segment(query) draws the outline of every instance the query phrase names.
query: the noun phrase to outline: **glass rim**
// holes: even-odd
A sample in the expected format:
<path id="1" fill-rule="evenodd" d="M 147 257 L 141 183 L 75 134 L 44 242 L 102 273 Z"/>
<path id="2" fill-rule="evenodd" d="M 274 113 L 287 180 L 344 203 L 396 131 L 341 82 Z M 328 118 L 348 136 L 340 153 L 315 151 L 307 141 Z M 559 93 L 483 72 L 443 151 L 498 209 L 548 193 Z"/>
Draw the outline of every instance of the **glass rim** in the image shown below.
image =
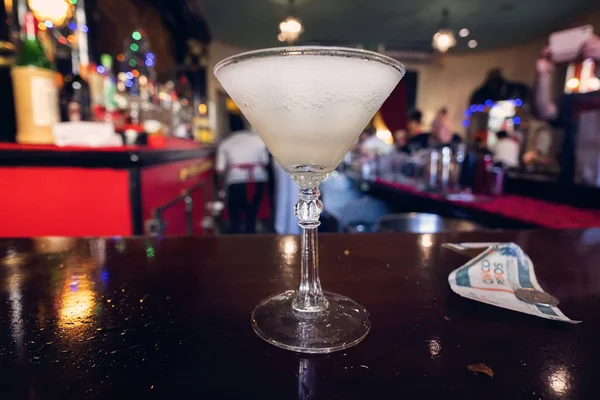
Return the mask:
<path id="1" fill-rule="evenodd" d="M 254 50 L 241 53 L 228 57 L 218 62 L 213 69 L 213 74 L 215 74 L 224 67 L 250 59 L 264 58 L 278 56 L 311 55 L 356 58 L 365 59 L 371 61 L 376 61 L 394 68 L 404 77 L 407 68 L 399 61 L 388 56 L 372 51 L 354 48 L 327 46 L 291 46 L 289 47 L 279 47 Z"/>

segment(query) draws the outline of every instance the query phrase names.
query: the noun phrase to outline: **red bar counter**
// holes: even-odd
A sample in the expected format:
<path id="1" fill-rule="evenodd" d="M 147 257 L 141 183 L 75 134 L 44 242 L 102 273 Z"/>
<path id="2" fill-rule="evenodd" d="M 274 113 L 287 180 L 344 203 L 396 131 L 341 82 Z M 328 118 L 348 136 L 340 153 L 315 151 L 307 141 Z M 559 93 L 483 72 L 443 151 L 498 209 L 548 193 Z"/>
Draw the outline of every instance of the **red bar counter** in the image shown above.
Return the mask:
<path id="1" fill-rule="evenodd" d="M 101 148 L 62 147 L 42 145 L 23 145 L 0 142 L 0 237 L 63 236 L 95 236 L 136 235 L 152 233 L 167 235 L 202 234 L 201 220 L 204 216 L 205 202 L 212 198 L 214 149 L 184 140 L 168 139 L 164 147 L 156 149 L 139 146 Z"/>

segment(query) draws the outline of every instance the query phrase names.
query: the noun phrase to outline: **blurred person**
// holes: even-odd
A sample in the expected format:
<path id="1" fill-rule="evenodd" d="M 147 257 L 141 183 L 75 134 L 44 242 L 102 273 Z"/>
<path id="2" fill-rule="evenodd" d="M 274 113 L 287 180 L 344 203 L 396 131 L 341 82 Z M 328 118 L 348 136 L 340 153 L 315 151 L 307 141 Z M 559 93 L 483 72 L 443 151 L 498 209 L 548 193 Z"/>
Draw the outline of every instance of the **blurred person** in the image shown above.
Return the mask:
<path id="1" fill-rule="evenodd" d="M 408 139 L 405 146 L 403 147 L 403 151 L 407 153 L 412 153 L 429 147 L 430 134 L 423 131 L 422 124 L 422 112 L 419 110 L 414 110 L 409 114 L 407 123 Z"/>
<path id="2" fill-rule="evenodd" d="M 536 63 L 537 81 L 534 100 L 536 110 L 539 116 L 564 128 L 565 135 L 560 156 L 561 178 L 566 181 L 573 181 L 600 186 L 600 92 L 594 92 L 582 94 L 573 94 L 563 95 L 558 104 L 554 103 L 551 99 L 552 84 L 554 68 L 550 51 L 546 48 Z M 596 66 L 596 76 L 600 76 L 600 37 L 595 35 L 583 44 L 581 53 L 582 59 L 592 59 Z"/>
<path id="3" fill-rule="evenodd" d="M 268 178 L 266 167 L 269 161 L 268 152 L 263 142 L 256 133 L 245 130 L 244 122 L 241 116 L 236 114 L 230 114 L 231 135 L 220 143 L 217 150 L 216 163 L 216 171 L 219 176 L 219 187 L 223 188 L 225 184 L 227 188 L 227 202 L 230 220 L 230 233 L 241 233 L 240 225 L 243 212 L 245 218 L 245 233 L 256 233 L 256 222 L 258 210 Z"/>
<path id="4" fill-rule="evenodd" d="M 493 150 L 493 159 L 495 163 L 500 163 L 509 168 L 515 168 L 519 167 L 519 157 L 520 147 L 517 141 L 510 137 L 506 131 L 500 131 L 496 133 L 497 142 Z"/>
<path id="5" fill-rule="evenodd" d="M 407 131 L 409 139 L 419 135 L 423 133 L 422 125 L 422 112 L 417 109 L 409 113 L 408 117 L 407 126 Z"/>
<path id="6" fill-rule="evenodd" d="M 274 224 L 276 233 L 281 235 L 296 234 L 300 234 L 300 229 L 297 218 L 292 211 L 298 199 L 298 186 L 292 179 L 290 174 L 283 169 L 276 160 L 273 160 L 273 167 L 275 179 L 275 222 Z"/>
<path id="7" fill-rule="evenodd" d="M 529 141 L 530 145 L 528 150 L 523 154 L 523 162 L 528 165 L 536 164 L 547 165 L 552 162 L 551 154 L 550 154 L 552 146 L 552 135 L 549 127 L 544 122 L 533 130 L 532 135 Z"/>
<path id="8" fill-rule="evenodd" d="M 397 151 L 401 151 L 404 146 L 406 146 L 407 140 L 407 133 L 405 130 L 399 129 L 400 130 L 396 130 L 393 134 L 394 141 L 394 145 Z"/>
<path id="9" fill-rule="evenodd" d="M 452 131 L 451 122 L 449 118 L 447 109 L 444 107 L 438 111 L 438 113 L 432 124 L 431 133 L 430 146 L 434 146 L 438 147 L 448 146 L 455 148 L 458 144 L 462 143 L 461 137 Z"/>
<path id="10" fill-rule="evenodd" d="M 384 155 L 389 153 L 393 150 L 392 146 L 387 144 L 377 137 L 375 127 L 368 127 L 361 135 L 361 136 L 365 135 L 365 138 L 360 145 L 361 152 L 362 154 L 372 158 L 379 155 Z"/>

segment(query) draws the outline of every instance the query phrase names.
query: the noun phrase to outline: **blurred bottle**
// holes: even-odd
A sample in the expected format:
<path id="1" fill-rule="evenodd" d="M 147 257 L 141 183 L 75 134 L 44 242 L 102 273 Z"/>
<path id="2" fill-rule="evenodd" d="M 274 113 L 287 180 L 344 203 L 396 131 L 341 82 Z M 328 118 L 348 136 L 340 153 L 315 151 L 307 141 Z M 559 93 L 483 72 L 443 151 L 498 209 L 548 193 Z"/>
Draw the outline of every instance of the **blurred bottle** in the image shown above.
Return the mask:
<path id="1" fill-rule="evenodd" d="M 101 64 L 104 69 L 103 84 L 103 103 L 105 111 L 105 121 L 109 122 L 113 122 L 113 115 L 117 109 L 117 105 L 115 100 L 116 86 L 114 76 L 112 69 L 113 62 L 112 57 L 108 54 L 103 54 L 101 57 Z"/>
<path id="2" fill-rule="evenodd" d="M 0 129 L 0 142 L 14 142 L 16 138 L 16 121 L 13 94 L 13 87 L 11 77 L 11 69 L 15 63 L 16 49 L 10 40 L 10 30 L 8 24 L 8 13 L 4 1 L 0 5 L 0 89 L 0 121 L 2 121 L 2 129 Z"/>
<path id="3" fill-rule="evenodd" d="M 71 50 L 71 54 L 70 61 L 67 66 L 63 79 L 64 84 L 60 95 L 61 113 L 63 121 L 88 121 L 92 119 L 91 104 L 91 97 L 90 88 L 87 81 L 80 75 L 80 55 L 79 48 L 74 45 Z"/>
<path id="4" fill-rule="evenodd" d="M 17 59 L 17 66 L 12 69 L 11 74 L 13 83 L 17 122 L 17 139 L 18 143 L 53 144 L 52 126 L 59 121 L 58 92 L 55 72 L 51 68 L 51 64 L 44 52 L 42 45 L 37 36 L 38 30 L 37 21 L 31 12 L 24 15 L 24 38 L 21 51 Z"/>

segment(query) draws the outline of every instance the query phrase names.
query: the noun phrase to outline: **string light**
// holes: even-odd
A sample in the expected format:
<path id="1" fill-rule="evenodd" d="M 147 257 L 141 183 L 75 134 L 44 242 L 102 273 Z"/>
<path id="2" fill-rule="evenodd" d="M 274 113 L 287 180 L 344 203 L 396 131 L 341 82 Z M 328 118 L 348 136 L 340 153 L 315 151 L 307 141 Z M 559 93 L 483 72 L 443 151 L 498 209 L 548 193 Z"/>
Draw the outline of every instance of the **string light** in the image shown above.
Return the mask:
<path id="1" fill-rule="evenodd" d="M 473 112 L 477 112 L 477 105 L 474 104 L 470 106 L 470 111 Z"/>
<path id="2" fill-rule="evenodd" d="M 118 54 L 117 56 L 117 60 L 121 62 L 125 61 L 125 57 L 124 54 Z"/>
<path id="3" fill-rule="evenodd" d="M 493 105 L 493 101 L 490 99 L 489 99 L 485 101 L 485 105 L 486 107 L 490 107 L 490 109 Z"/>
<path id="4" fill-rule="evenodd" d="M 71 43 L 75 43 L 76 41 L 76 39 L 74 35 L 68 35 L 67 40 Z"/>
<path id="5" fill-rule="evenodd" d="M 146 58 L 150 60 L 154 60 L 155 58 L 154 54 L 150 52 L 146 54 Z"/>
<path id="6" fill-rule="evenodd" d="M 459 32 L 459 36 L 462 38 L 468 37 L 470 33 L 469 29 L 465 28 L 461 28 Z"/>
<path id="7" fill-rule="evenodd" d="M 481 104 L 477 106 L 477 111 L 480 112 L 484 112 L 485 110 L 485 106 L 482 104 Z"/>
<path id="8" fill-rule="evenodd" d="M 67 43 L 67 39 L 64 37 L 60 37 L 58 40 L 59 43 L 63 45 L 66 45 Z"/>
<path id="9" fill-rule="evenodd" d="M 470 121 L 469 119 L 465 119 L 462 121 L 462 125 L 465 127 L 468 127 L 470 125 Z"/>
<path id="10" fill-rule="evenodd" d="M 132 38 L 135 40 L 139 40 L 143 37 L 142 36 L 139 31 L 134 31 L 132 34 Z"/>
<path id="11" fill-rule="evenodd" d="M 521 118 L 517 116 L 513 118 L 513 122 L 516 126 L 517 125 L 521 123 Z"/>
<path id="12" fill-rule="evenodd" d="M 68 25 L 69 29 L 74 30 L 77 28 L 77 24 L 74 22 L 70 22 Z"/>
<path id="13" fill-rule="evenodd" d="M 132 73 L 135 78 L 138 78 L 140 75 L 139 71 L 137 70 L 133 70 Z"/>
<path id="14" fill-rule="evenodd" d="M 468 47 L 472 49 L 477 47 L 478 46 L 478 42 L 477 41 L 473 39 L 468 42 Z"/>
<path id="15" fill-rule="evenodd" d="M 125 81 L 125 86 L 129 88 L 133 87 L 134 83 L 132 82 L 134 81 L 129 80 Z"/>
<path id="16" fill-rule="evenodd" d="M 103 66 L 97 66 L 97 68 L 96 69 L 99 74 L 103 74 L 107 71 L 106 70 Z"/>
<path id="17" fill-rule="evenodd" d="M 46 30 L 46 27 L 44 23 L 40 22 L 38 24 L 38 29 L 43 31 Z"/>
<path id="18" fill-rule="evenodd" d="M 88 28 L 87 26 L 83 24 L 82 26 L 81 24 L 80 30 L 85 33 L 87 33 L 89 29 Z"/>
<path id="19" fill-rule="evenodd" d="M 132 59 L 129 60 L 129 64 L 131 67 L 135 67 L 137 64 L 136 60 Z"/>
<path id="20" fill-rule="evenodd" d="M 135 43 L 132 43 L 130 46 L 130 50 L 134 51 L 135 52 L 139 50 L 139 46 Z"/>
<path id="21" fill-rule="evenodd" d="M 77 0 L 70 0 L 70 2 L 72 5 L 76 5 L 77 4 Z"/>
<path id="22" fill-rule="evenodd" d="M 48 28 L 53 28 L 54 26 L 54 25 L 50 20 L 46 20 L 44 23 L 44 25 Z"/>
<path id="23" fill-rule="evenodd" d="M 154 64 L 153 60 L 147 59 L 145 61 L 145 65 L 148 67 L 152 67 Z"/>
<path id="24" fill-rule="evenodd" d="M 519 98 L 515 100 L 515 106 L 519 107 L 522 106 L 523 102 L 520 98 Z"/>
<path id="25" fill-rule="evenodd" d="M 134 74 L 131 72 L 127 72 L 125 75 L 126 79 L 128 80 L 132 80 L 134 78 Z"/>
<path id="26" fill-rule="evenodd" d="M 143 75 L 142 74 L 139 78 L 139 81 L 140 85 L 146 85 L 147 83 L 147 77 Z"/>

